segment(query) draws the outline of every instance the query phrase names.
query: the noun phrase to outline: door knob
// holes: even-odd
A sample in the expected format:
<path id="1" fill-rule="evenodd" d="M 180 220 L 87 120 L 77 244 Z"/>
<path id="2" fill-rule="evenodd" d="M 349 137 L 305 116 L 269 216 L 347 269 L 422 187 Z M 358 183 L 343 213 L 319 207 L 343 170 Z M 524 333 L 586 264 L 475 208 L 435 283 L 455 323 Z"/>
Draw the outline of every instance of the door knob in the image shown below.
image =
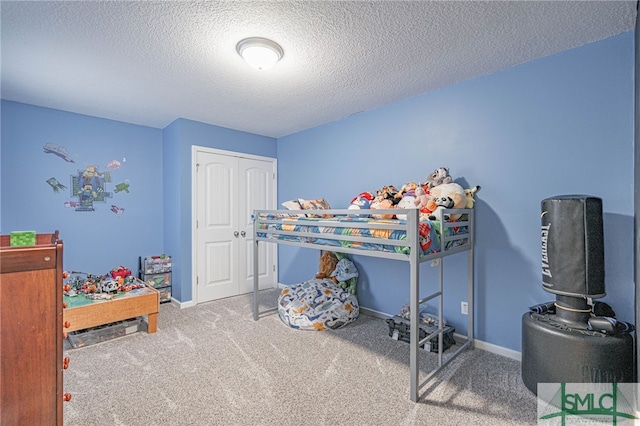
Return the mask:
<path id="1" fill-rule="evenodd" d="M 246 232 L 245 231 L 241 231 L 241 233 L 240 233 L 242 237 L 245 237 L 246 236 Z"/>
<path id="2" fill-rule="evenodd" d="M 238 237 L 239 233 L 238 231 L 234 231 L 233 235 L 236 237 Z"/>

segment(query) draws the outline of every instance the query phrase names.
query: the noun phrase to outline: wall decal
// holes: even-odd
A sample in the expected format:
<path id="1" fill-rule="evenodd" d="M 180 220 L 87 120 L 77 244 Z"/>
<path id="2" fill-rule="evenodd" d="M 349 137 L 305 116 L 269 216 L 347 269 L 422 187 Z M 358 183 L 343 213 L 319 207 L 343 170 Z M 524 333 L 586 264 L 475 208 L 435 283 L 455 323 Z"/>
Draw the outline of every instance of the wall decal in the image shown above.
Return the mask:
<path id="1" fill-rule="evenodd" d="M 127 193 L 129 193 L 129 189 L 130 185 L 129 183 L 125 181 L 125 182 L 117 184 L 115 187 L 115 193 L 120 193 L 118 192 L 124 191 Z"/>
<path id="2" fill-rule="evenodd" d="M 105 202 L 106 198 L 110 198 L 112 194 L 106 191 L 106 183 L 111 182 L 111 176 L 110 172 L 106 172 L 100 173 L 95 165 L 89 165 L 83 170 L 79 170 L 77 175 L 72 175 L 72 196 L 78 196 L 80 205 L 75 208 L 76 211 L 95 211 L 94 202 Z"/>
<path id="3" fill-rule="evenodd" d="M 111 205 L 111 211 L 118 215 L 119 215 L 123 214 L 125 209 L 123 208 L 118 207 L 114 205 Z"/>
<path id="4" fill-rule="evenodd" d="M 54 193 L 58 193 L 61 190 L 65 190 L 67 187 L 59 182 L 55 177 L 51 177 L 46 181 L 52 188 L 54 192 Z"/>
<path id="5" fill-rule="evenodd" d="M 121 163 L 118 161 L 114 159 L 115 160 L 111 160 L 105 167 L 105 168 L 112 169 L 118 169 L 121 167 Z"/>
<path id="6" fill-rule="evenodd" d="M 48 143 L 43 146 L 44 153 L 51 153 L 59 157 L 68 162 L 75 163 L 75 161 L 69 156 L 66 148 L 65 147 L 50 143 Z"/>

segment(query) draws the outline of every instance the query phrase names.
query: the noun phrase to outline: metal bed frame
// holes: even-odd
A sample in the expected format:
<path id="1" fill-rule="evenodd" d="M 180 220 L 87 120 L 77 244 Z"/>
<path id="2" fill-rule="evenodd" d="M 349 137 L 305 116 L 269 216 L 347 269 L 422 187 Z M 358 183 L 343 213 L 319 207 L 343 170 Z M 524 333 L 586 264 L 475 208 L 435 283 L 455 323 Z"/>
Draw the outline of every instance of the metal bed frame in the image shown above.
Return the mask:
<path id="1" fill-rule="evenodd" d="M 254 210 L 253 288 L 253 318 L 257 321 L 261 315 L 276 311 L 276 307 L 259 313 L 258 297 L 259 287 L 259 243 L 263 242 L 289 245 L 366 256 L 407 261 L 410 271 L 410 397 L 412 402 L 417 402 L 422 395 L 421 390 L 431 379 L 451 361 L 467 348 L 474 348 L 474 209 L 446 209 L 445 214 L 466 214 L 466 220 L 454 222 L 441 221 L 440 229 L 468 226 L 468 233 L 440 237 L 441 251 L 420 257 L 419 235 L 418 228 L 420 212 L 416 209 L 406 209 L 401 213 L 406 214 L 406 223 L 383 223 L 377 224 L 360 222 L 338 223 L 330 218 L 317 220 L 307 224 L 314 226 L 389 229 L 406 231 L 407 240 L 381 240 L 376 238 L 338 235 L 328 233 L 316 234 L 308 232 L 286 231 L 264 228 L 260 227 L 265 224 L 286 223 L 286 217 L 298 213 L 290 210 Z M 449 356 L 443 358 L 443 297 L 444 293 L 443 274 L 443 258 L 461 252 L 468 252 L 468 328 L 466 341 Z M 296 241 L 277 239 L 278 235 L 319 238 L 346 241 L 383 244 L 411 248 L 408 254 L 317 244 L 313 242 Z M 438 298 L 438 329 L 421 340 L 419 336 L 419 306 L 423 303 Z M 439 290 L 422 298 L 419 293 L 420 273 L 419 267 L 422 262 L 438 260 Z M 420 346 L 438 336 L 438 364 L 420 381 L 419 360 Z M 341 209 L 337 210 L 304 210 L 301 214 L 344 216 L 362 215 L 366 217 L 372 214 L 396 214 L 398 210 L 358 210 Z M 451 241 L 459 243 L 445 250 L 446 244 Z M 276 219 L 267 215 L 282 215 Z M 304 226 L 308 223 L 298 223 Z"/>

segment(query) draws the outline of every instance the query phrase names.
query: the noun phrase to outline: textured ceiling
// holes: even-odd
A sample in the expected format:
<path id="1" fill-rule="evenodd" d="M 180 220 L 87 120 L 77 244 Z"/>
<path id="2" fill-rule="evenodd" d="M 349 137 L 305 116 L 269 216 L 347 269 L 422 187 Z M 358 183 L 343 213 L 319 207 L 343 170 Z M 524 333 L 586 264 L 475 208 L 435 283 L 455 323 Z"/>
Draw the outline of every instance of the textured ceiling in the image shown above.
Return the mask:
<path id="1" fill-rule="evenodd" d="M 283 136 L 535 59 L 634 29 L 637 1 L 486 1 L 268 1 L 260 2 L 238 1 L 136 1 L 106 2 L 100 1 L 22 2 L 2 1 L 0 5 L 1 31 L 1 96 L 5 99 L 160 128 L 179 117 L 273 137 Z M 250 36 L 267 37 L 279 43 L 285 51 L 284 58 L 271 70 L 258 71 L 245 64 L 235 51 L 236 42 Z"/>

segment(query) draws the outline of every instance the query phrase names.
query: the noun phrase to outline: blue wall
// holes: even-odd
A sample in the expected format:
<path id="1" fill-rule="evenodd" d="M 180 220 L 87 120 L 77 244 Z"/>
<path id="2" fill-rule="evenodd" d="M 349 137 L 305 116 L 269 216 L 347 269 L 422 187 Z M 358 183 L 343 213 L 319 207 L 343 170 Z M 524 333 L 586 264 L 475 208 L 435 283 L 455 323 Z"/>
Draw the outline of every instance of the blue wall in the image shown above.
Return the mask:
<path id="1" fill-rule="evenodd" d="M 183 302 L 188 302 L 193 299 L 192 290 L 192 146 L 199 146 L 275 158 L 277 153 L 276 140 L 272 138 L 229 129 L 184 119 L 177 119 L 163 130 L 164 139 L 163 144 L 165 154 L 162 167 L 166 172 L 164 179 L 164 188 L 165 198 L 163 208 L 165 219 L 165 250 L 173 255 L 173 282 L 176 287 L 174 297 Z"/>
<path id="2" fill-rule="evenodd" d="M 346 207 L 355 194 L 390 184 L 400 187 L 406 181 L 423 180 L 434 168 L 445 165 L 464 187 L 482 185 L 477 201 L 476 276 L 476 336 L 482 341 L 519 351 L 521 346 L 520 318 L 530 305 L 554 299 L 541 288 L 540 257 L 540 201 L 558 194 L 584 193 L 604 198 L 604 213 L 607 298 L 601 299 L 613 306 L 621 320 L 633 321 L 633 71 L 634 34 L 629 33 L 551 56 L 276 140 L 179 118 L 162 130 L 96 118 L 2 100 L 0 159 L 0 233 L 28 229 L 44 233 L 59 229 L 65 242 L 65 268 L 101 274 L 121 264 L 136 270 L 138 256 L 164 252 L 174 256 L 174 297 L 183 302 L 192 301 L 191 252 L 191 149 L 195 145 L 278 158 L 279 200 L 325 197 L 336 208 Z M 408 271 L 403 263 L 355 256 L 354 260 L 360 268 L 359 297 L 363 306 L 393 315 L 408 301 Z M 115 193 L 92 212 L 78 212 L 63 203 L 76 200 L 69 191 L 71 177 L 92 163 L 101 172 L 112 171 L 113 182 L 106 188 L 113 193 L 116 183 L 129 182 L 131 191 Z M 464 334 L 466 320 L 460 313 L 460 300 L 466 300 L 466 255 L 446 259 L 445 278 L 456 282 L 447 288 L 445 317 Z M 318 268 L 317 252 L 283 246 L 280 250 L 280 283 L 293 283 L 310 278 Z M 42 150 L 47 142 L 66 147 L 75 164 Z M 435 285 L 435 269 L 426 264 L 421 267 L 425 287 Z M 53 176 L 68 188 L 57 193 L 46 181 Z M 121 169 L 105 169 L 111 159 L 121 161 Z M 111 204 L 125 209 L 121 216 L 111 212 Z"/>
<path id="3" fill-rule="evenodd" d="M 2 100 L 1 158 L 2 196 L 0 230 L 3 235 L 15 230 L 33 230 L 39 233 L 50 233 L 57 229 L 64 242 L 64 269 L 103 275 L 121 264 L 137 272 L 139 256 L 163 253 L 163 225 L 162 202 L 163 195 L 162 154 L 162 130 Z M 72 177 L 85 170 L 88 165 L 95 165 L 100 174 L 107 172 L 111 173 L 111 183 L 105 183 L 105 190 L 111 194 L 101 202 L 92 202 L 94 211 L 76 211 L 76 207 L 66 207 L 65 203 L 80 202 L 78 196 L 72 193 Z M 53 153 L 45 153 L 43 148 L 48 143 L 66 148 L 72 163 Z M 65 189 L 56 186 L 58 192 L 46 181 L 54 177 Z M 106 167 L 111 160 L 120 161 L 120 168 Z M 128 190 L 117 191 L 116 185 L 122 183 L 129 184 Z M 121 214 L 113 213 L 112 205 L 125 210 Z"/>
<path id="4" fill-rule="evenodd" d="M 41 234 L 59 230 L 65 244 L 64 268 L 101 275 L 122 264 L 137 273 L 139 256 L 167 253 L 173 257 L 172 297 L 183 302 L 192 301 L 191 259 L 192 229 L 191 196 L 191 148 L 195 145 L 276 158 L 276 139 L 181 119 L 175 121 L 162 130 L 2 100 L 2 120 L 0 154 L 2 195 L 0 233 L 7 234 L 15 230 L 34 230 Z M 79 202 L 79 197 L 71 194 L 72 175 L 77 176 L 88 165 L 96 165 L 99 173 L 110 172 L 112 182 L 104 184 L 110 195 L 104 202 L 93 202 L 94 211 L 76 211 L 76 207 L 65 207 L 65 203 Z M 43 150 L 44 144 L 52 144 L 66 148 L 73 163 Z M 52 177 L 67 188 L 56 191 L 46 181 Z M 120 169 L 106 168 L 107 164 L 114 159 L 120 162 Z M 128 191 L 115 191 L 118 183 L 129 183 Z M 125 209 L 122 214 L 116 214 L 111 209 L 112 205 Z"/>
<path id="5" fill-rule="evenodd" d="M 476 337 L 482 341 L 519 351 L 521 347 L 521 316 L 531 305 L 556 299 L 541 289 L 540 201 L 560 194 L 587 194 L 603 198 L 607 297 L 601 300 L 611 304 L 621 320 L 634 321 L 633 242 L 633 73 L 634 33 L 625 34 L 531 62 L 289 136 L 278 140 L 279 199 L 325 197 L 334 208 L 345 208 L 355 195 L 391 184 L 399 188 L 404 182 L 422 180 L 435 168 L 445 165 L 464 187 L 483 186 L 477 195 L 476 281 Z M 359 298 L 363 306 L 393 315 L 408 301 L 408 268 L 400 262 L 354 257 L 360 268 Z M 466 255 L 458 255 L 446 260 L 445 277 L 457 281 L 446 289 L 445 316 L 460 332 L 466 332 L 466 318 L 460 314 L 460 300 L 466 300 L 465 285 Z M 280 282 L 292 283 L 309 278 L 317 268 L 317 255 L 307 250 L 286 248 L 280 250 Z M 426 264 L 421 267 L 424 286 L 435 285 L 435 270 Z"/>

